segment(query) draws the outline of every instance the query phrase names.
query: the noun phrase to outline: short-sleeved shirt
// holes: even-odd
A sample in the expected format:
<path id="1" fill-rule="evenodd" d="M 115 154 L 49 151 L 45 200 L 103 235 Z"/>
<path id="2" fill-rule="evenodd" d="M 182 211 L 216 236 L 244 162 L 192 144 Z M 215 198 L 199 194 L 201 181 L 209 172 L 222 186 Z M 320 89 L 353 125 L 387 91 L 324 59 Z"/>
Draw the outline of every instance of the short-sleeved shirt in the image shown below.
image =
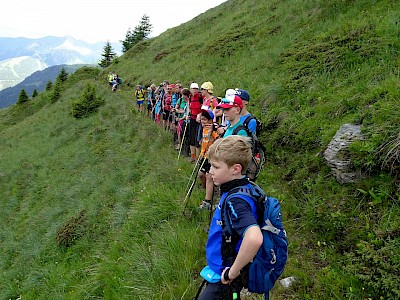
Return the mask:
<path id="1" fill-rule="evenodd" d="M 167 93 L 167 94 L 164 95 L 164 99 L 163 103 L 164 107 L 164 110 L 170 111 L 171 109 L 171 104 L 172 96 Z"/>
<path id="2" fill-rule="evenodd" d="M 180 118 L 181 118 L 186 115 L 187 115 L 187 102 L 184 101 L 182 96 L 178 101 L 177 103 L 178 107 L 178 111 L 179 110 L 183 109 L 184 111 L 184 113 L 177 113 L 177 117 Z"/>
<path id="3" fill-rule="evenodd" d="M 200 94 L 198 93 L 194 95 L 192 95 L 190 96 L 189 101 L 189 106 L 191 113 L 191 118 L 195 120 L 197 116 L 201 111 L 202 102 L 202 98 Z"/>
<path id="4" fill-rule="evenodd" d="M 175 107 L 179 98 L 179 94 L 175 93 L 173 95 L 172 93 L 171 103 L 172 107 Z"/>
<path id="5" fill-rule="evenodd" d="M 136 100 L 141 101 L 139 100 L 144 100 L 145 98 L 145 94 L 143 90 L 136 90 L 135 94 L 136 98 Z"/>
<path id="6" fill-rule="evenodd" d="M 233 135 L 234 130 L 241 125 L 244 125 L 239 121 L 238 123 L 233 126 L 231 125 L 229 125 L 224 135 L 224 137 L 229 137 L 227 136 Z M 246 130 L 242 129 L 236 134 L 238 135 L 247 137 L 248 136 Z"/>
<path id="7" fill-rule="evenodd" d="M 240 198 L 231 198 L 226 204 L 227 211 L 226 212 L 231 223 L 232 230 L 233 228 L 239 236 L 243 238 L 246 231 L 249 227 L 257 225 L 257 221 L 251 208 L 249 204 L 244 200 Z"/>
<path id="8" fill-rule="evenodd" d="M 252 118 L 247 125 L 247 126 L 251 133 L 256 134 L 256 129 L 257 123 L 255 118 Z M 240 116 L 240 120 L 242 124 L 245 124 L 245 121 L 247 117 L 252 116 L 250 113 L 247 114 L 243 116 Z"/>
<path id="9" fill-rule="evenodd" d="M 216 97 L 213 97 L 209 99 L 205 99 L 203 100 L 202 109 L 207 109 L 214 110 L 218 105 L 218 101 Z"/>

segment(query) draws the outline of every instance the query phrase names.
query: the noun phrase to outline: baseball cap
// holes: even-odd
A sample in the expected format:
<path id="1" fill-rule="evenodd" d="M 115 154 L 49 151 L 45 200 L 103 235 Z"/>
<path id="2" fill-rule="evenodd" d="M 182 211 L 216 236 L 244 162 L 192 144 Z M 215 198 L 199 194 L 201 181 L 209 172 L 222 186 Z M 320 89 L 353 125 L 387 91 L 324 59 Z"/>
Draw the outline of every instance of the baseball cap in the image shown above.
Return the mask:
<path id="1" fill-rule="evenodd" d="M 227 109 L 232 107 L 236 107 L 243 108 L 243 104 L 242 100 L 239 96 L 235 95 L 232 96 L 234 97 L 224 98 L 222 99 L 221 103 L 218 104 L 217 108 L 223 108 Z"/>
<path id="2" fill-rule="evenodd" d="M 211 119 L 212 120 L 214 119 L 214 115 L 212 111 L 209 109 L 203 109 L 201 110 L 202 116 L 203 116 L 209 120 Z"/>
<path id="3" fill-rule="evenodd" d="M 235 92 L 236 96 L 237 94 L 241 99 L 246 101 L 250 101 L 250 97 L 249 93 L 245 90 L 241 89 L 236 89 Z"/>
<path id="4" fill-rule="evenodd" d="M 201 89 L 205 89 L 206 90 L 211 94 L 213 93 L 213 84 L 210 82 L 205 82 L 201 85 Z"/>
<path id="5" fill-rule="evenodd" d="M 229 89 L 227 90 L 226 90 L 225 94 L 225 98 L 229 99 L 233 99 L 236 93 L 236 90 L 234 89 Z"/>
<path id="6" fill-rule="evenodd" d="M 190 88 L 191 89 L 199 89 L 199 88 L 198 84 L 194 82 L 195 83 L 191 83 Z"/>

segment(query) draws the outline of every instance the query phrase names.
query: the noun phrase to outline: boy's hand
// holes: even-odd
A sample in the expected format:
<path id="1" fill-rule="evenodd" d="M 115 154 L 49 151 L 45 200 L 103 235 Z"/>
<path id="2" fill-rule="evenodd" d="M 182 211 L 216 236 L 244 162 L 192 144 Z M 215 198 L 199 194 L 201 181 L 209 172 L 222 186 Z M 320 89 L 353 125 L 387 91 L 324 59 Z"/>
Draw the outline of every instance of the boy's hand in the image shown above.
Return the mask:
<path id="1" fill-rule="evenodd" d="M 220 135 L 223 135 L 225 132 L 225 128 L 224 127 L 220 127 L 217 129 L 217 133 Z"/>
<path id="2" fill-rule="evenodd" d="M 236 278 L 240 275 L 240 271 L 236 274 L 230 269 L 232 268 L 226 267 L 223 271 L 221 275 L 221 280 L 222 284 L 229 284 Z"/>

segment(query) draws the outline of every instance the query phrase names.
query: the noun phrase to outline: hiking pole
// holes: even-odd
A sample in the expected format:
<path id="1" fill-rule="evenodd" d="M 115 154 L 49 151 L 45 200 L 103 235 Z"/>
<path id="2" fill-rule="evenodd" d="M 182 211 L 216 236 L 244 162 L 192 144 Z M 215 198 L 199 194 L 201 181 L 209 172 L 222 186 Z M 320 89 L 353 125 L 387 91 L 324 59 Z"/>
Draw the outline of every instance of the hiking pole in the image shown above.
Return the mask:
<path id="1" fill-rule="evenodd" d="M 186 187 L 186 191 L 189 187 L 190 185 L 190 183 L 192 180 L 193 175 L 198 172 L 199 169 L 197 168 L 199 164 L 199 159 L 201 154 L 200 154 L 196 161 L 196 163 L 189 179 Z"/>
<path id="2" fill-rule="evenodd" d="M 193 181 L 188 191 L 184 200 L 184 209 L 185 211 L 188 202 L 188 198 L 189 199 L 194 187 L 197 180 L 197 176 L 198 178 L 197 174 Z M 205 158 L 204 158 L 201 163 L 199 168 L 200 170 L 203 166 L 205 161 Z"/>
<path id="3" fill-rule="evenodd" d="M 183 145 L 185 139 L 186 131 L 188 125 L 186 121 L 185 121 L 181 124 L 185 123 L 185 126 L 182 139 L 181 142 L 181 143 L 178 156 L 177 160 L 179 161 L 179 160 L 181 153 L 181 152 Z"/>
<path id="4" fill-rule="evenodd" d="M 153 119 L 153 114 L 155 109 L 155 105 L 153 103 L 150 115 L 150 118 L 153 120 L 155 120 L 155 116 Z"/>
<path id="5" fill-rule="evenodd" d="M 193 176 L 195 176 L 193 175 L 199 172 L 197 171 L 201 168 L 198 168 L 199 164 L 199 160 L 197 160 L 191 175 L 188 181 L 186 188 L 186 190 L 188 190 L 191 184 Z M 197 175 L 196 176 L 197 178 Z"/>
<path id="6" fill-rule="evenodd" d="M 205 285 L 206 281 L 205 279 L 204 279 L 201 284 L 198 290 L 196 295 L 195 296 L 194 300 L 198 300 L 200 294 L 202 290 L 204 285 Z"/>

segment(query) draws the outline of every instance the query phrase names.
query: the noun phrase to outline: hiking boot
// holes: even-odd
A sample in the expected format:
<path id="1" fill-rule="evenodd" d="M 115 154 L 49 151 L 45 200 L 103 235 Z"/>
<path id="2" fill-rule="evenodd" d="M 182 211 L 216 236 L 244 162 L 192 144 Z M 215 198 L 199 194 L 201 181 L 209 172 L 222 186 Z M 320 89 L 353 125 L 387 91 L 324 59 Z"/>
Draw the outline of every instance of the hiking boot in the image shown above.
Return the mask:
<path id="1" fill-rule="evenodd" d="M 204 199 L 198 208 L 200 210 L 211 210 L 212 207 L 210 202 L 205 200 Z"/>

